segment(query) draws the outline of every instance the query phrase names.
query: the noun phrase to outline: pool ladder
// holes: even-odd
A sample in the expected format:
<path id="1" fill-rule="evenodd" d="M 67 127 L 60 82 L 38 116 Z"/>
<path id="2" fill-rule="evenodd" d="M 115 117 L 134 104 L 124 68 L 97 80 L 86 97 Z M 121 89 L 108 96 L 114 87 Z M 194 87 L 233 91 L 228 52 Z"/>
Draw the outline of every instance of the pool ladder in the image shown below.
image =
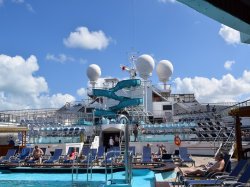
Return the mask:
<path id="1" fill-rule="evenodd" d="M 93 166 L 93 160 L 90 164 L 90 157 L 92 161 L 93 159 L 92 158 L 92 154 L 91 151 L 88 155 L 87 168 L 87 183 L 89 180 L 89 173 L 90 175 L 91 180 L 92 180 Z"/>
<path id="2" fill-rule="evenodd" d="M 78 162 L 75 162 L 75 160 L 73 160 L 72 167 L 72 184 L 74 181 L 74 171 L 75 169 L 76 176 L 76 180 L 78 180 L 78 176 L 79 170 Z"/>

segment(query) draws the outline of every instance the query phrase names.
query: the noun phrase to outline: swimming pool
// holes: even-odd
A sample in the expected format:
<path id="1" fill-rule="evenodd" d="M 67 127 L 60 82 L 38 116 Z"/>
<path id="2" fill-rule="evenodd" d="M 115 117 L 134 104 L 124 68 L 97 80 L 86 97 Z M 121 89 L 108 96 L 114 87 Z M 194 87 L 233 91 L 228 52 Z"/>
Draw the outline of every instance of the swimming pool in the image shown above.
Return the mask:
<path id="1" fill-rule="evenodd" d="M 87 182 L 87 174 L 78 174 L 78 178 L 74 173 L 72 182 L 72 174 L 52 174 L 40 173 L 42 174 L 34 173 L 0 173 L 0 186 L 9 187 L 39 187 L 67 187 L 71 186 L 76 187 L 105 187 L 105 174 L 93 174 L 91 179 L 90 175 L 88 176 L 89 182 Z M 137 169 L 133 171 L 132 187 L 136 187 L 140 186 L 147 187 L 153 187 L 154 185 L 155 177 L 154 172 L 146 169 Z M 125 177 L 125 172 L 123 171 L 121 172 L 117 172 L 113 174 L 114 181 L 122 181 Z M 112 179 L 111 178 L 111 174 L 108 174 L 108 180 Z M 112 187 L 116 187 L 115 183 Z"/>

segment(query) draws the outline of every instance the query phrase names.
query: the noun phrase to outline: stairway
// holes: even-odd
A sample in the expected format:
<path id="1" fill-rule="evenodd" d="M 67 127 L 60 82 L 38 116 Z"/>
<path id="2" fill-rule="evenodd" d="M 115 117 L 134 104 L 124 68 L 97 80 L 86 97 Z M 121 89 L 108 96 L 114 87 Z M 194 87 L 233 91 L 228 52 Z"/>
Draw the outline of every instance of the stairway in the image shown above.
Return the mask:
<path id="1" fill-rule="evenodd" d="M 121 140 L 123 141 L 120 141 L 120 151 L 121 155 L 124 155 L 125 149 L 125 140 Z"/>
<path id="2" fill-rule="evenodd" d="M 235 143 L 234 128 L 233 128 L 230 133 L 226 141 L 223 141 L 220 145 L 218 149 L 215 154 L 215 155 L 220 152 L 226 153 L 232 156 L 235 150 Z"/>

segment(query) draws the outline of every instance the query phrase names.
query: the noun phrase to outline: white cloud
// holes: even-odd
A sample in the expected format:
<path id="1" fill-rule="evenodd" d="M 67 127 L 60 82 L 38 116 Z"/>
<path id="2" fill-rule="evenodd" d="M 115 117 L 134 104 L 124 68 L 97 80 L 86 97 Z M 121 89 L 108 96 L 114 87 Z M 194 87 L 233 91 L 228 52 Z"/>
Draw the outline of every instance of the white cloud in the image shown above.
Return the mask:
<path id="1" fill-rule="evenodd" d="M 0 102 L 1 110 L 4 110 L 8 109 L 12 110 L 17 109 L 32 108 L 55 107 L 59 107 L 63 105 L 67 102 L 74 101 L 75 99 L 74 97 L 68 94 L 63 94 L 59 93 L 51 96 L 49 94 L 49 90 L 48 85 L 44 77 L 34 76 L 35 72 L 39 71 L 39 65 L 38 65 L 36 57 L 32 55 L 26 60 L 20 56 L 11 57 L 6 55 L 1 54 L 0 57 Z"/>
<path id="2" fill-rule="evenodd" d="M 69 61 L 73 62 L 74 61 L 76 60 L 72 57 L 68 56 L 64 54 L 60 54 L 56 56 L 57 55 L 51 54 L 47 54 L 46 56 L 46 60 L 58 62 L 63 63 Z"/>
<path id="3" fill-rule="evenodd" d="M 231 61 L 229 60 L 224 63 L 224 68 L 227 70 L 231 70 L 232 69 L 232 65 L 235 64 L 235 61 Z"/>
<path id="4" fill-rule="evenodd" d="M 101 50 L 106 48 L 111 40 L 111 38 L 108 38 L 103 31 L 92 31 L 94 32 L 89 31 L 87 27 L 78 27 L 75 31 L 70 33 L 69 37 L 63 40 L 65 46 L 72 48 L 80 48 L 93 50 L 94 49 Z"/>
<path id="5" fill-rule="evenodd" d="M 219 31 L 219 35 L 229 44 L 239 44 L 240 42 L 240 35 L 239 31 L 233 29 L 227 26 L 222 24 L 220 29 Z"/>
<path id="6" fill-rule="evenodd" d="M 1 7 L 4 3 L 4 0 L 0 0 L 0 5 Z"/>
<path id="7" fill-rule="evenodd" d="M 248 98 L 250 95 L 250 71 L 245 70 L 240 78 L 235 78 L 233 75 L 229 74 L 224 75 L 221 79 L 217 79 L 213 78 L 209 79 L 204 77 L 184 78 L 185 79 L 177 78 L 174 80 L 175 84 L 174 88 L 174 92 L 179 93 L 194 93 L 197 99 L 201 102 L 236 102 L 240 100 Z"/>
<path id="8" fill-rule="evenodd" d="M 86 59 L 80 58 L 79 60 L 80 64 L 86 64 L 88 61 Z"/>
<path id="9" fill-rule="evenodd" d="M 26 6 L 27 10 L 33 13 L 35 12 L 32 6 L 30 5 L 32 4 L 27 3 Z"/>
<path id="10" fill-rule="evenodd" d="M 77 90 L 77 94 L 81 97 L 84 97 L 84 99 L 87 95 L 87 90 L 85 88 L 81 88 Z"/>
<path id="11" fill-rule="evenodd" d="M 157 0 L 162 3 L 166 3 L 170 2 L 171 3 L 175 3 L 177 1 L 175 0 Z"/>
<path id="12" fill-rule="evenodd" d="M 23 0 L 12 0 L 13 3 L 16 3 L 21 4 L 26 2 Z"/>
<path id="13" fill-rule="evenodd" d="M 12 0 L 12 2 L 17 4 L 24 5 L 28 11 L 32 12 L 33 14 L 35 12 L 31 4 L 25 2 L 25 0 Z"/>

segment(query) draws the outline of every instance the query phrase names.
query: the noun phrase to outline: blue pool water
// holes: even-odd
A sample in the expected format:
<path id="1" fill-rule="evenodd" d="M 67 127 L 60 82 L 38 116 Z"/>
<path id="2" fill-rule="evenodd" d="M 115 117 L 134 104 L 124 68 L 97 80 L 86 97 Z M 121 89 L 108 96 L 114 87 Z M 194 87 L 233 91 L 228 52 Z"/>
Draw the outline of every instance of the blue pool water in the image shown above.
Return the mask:
<path id="1" fill-rule="evenodd" d="M 52 187 L 50 186 L 57 187 L 67 187 L 71 186 L 76 187 L 105 187 L 105 174 L 92 174 L 92 180 L 89 174 L 89 182 L 87 182 L 87 174 L 79 174 L 77 180 L 74 174 L 74 179 L 72 183 L 72 174 L 49 174 L 19 173 L 0 173 L 0 186 L 9 187 Z M 146 187 L 150 187 L 154 186 L 155 177 L 153 172 L 149 170 L 145 169 L 138 170 L 133 170 L 132 187 L 136 187 L 141 186 Z M 117 172 L 113 174 L 114 181 L 120 181 L 125 178 L 125 174 L 123 170 L 123 172 Z M 108 176 L 108 180 L 112 178 L 110 174 Z M 116 185 L 111 185 L 113 187 Z"/>

